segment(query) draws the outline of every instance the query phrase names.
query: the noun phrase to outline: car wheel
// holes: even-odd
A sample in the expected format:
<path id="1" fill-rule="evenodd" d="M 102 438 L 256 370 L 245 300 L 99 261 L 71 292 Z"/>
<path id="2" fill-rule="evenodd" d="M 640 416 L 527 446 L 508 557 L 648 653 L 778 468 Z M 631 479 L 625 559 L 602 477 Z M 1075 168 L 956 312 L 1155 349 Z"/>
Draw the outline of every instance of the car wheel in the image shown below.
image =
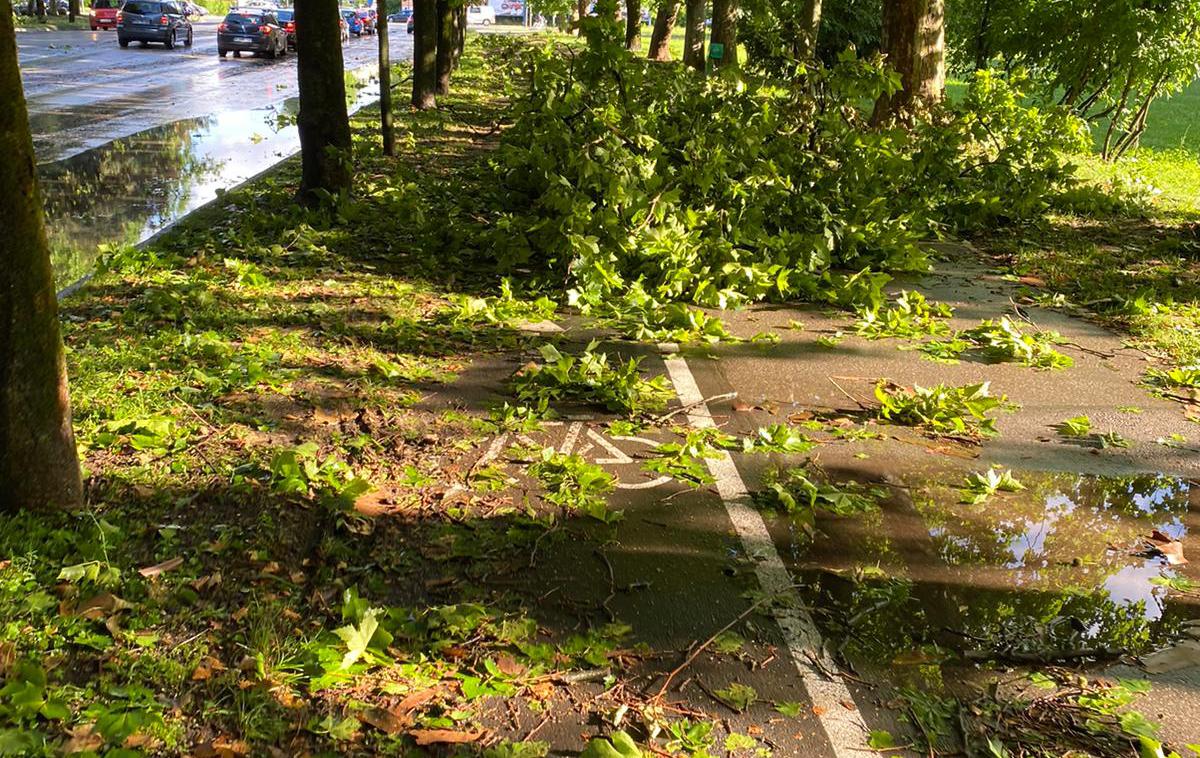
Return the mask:
<path id="1" fill-rule="evenodd" d="M 173 29 L 170 34 L 165 43 L 166 49 L 174 49 L 176 46 L 176 33 Z"/>
<path id="2" fill-rule="evenodd" d="M 118 42 L 120 47 L 123 48 L 127 48 L 129 45 L 129 41 L 124 39 L 119 39 Z"/>
<path id="3" fill-rule="evenodd" d="M 277 46 L 272 46 L 266 53 L 266 57 L 273 60 L 277 57 L 278 53 Z"/>
<path id="4" fill-rule="evenodd" d="M 218 54 L 220 58 L 225 58 L 227 54 L 228 50 L 218 48 Z"/>
<path id="5" fill-rule="evenodd" d="M 91 25 L 90 28 L 93 32 L 98 30 L 98 27 L 94 25 Z"/>
<path id="6" fill-rule="evenodd" d="M 487 26 L 491 25 L 491 21 L 490 20 L 484 19 L 481 23 L 482 26 Z"/>
<path id="7" fill-rule="evenodd" d="M 190 28 L 185 42 L 185 47 L 189 48 L 193 46 L 193 32 Z"/>

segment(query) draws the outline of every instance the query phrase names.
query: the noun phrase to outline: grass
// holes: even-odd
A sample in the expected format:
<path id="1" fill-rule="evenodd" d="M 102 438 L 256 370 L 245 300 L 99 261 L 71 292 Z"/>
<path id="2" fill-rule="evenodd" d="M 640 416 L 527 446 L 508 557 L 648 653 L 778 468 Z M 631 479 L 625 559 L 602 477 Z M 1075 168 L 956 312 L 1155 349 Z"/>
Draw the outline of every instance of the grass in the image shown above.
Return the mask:
<path id="1" fill-rule="evenodd" d="M 69 21 L 67 16 L 48 16 L 41 18 L 34 16 L 15 16 L 15 26 L 18 31 L 52 31 L 73 30 L 90 31 L 88 13 L 84 8 L 74 22 Z"/>

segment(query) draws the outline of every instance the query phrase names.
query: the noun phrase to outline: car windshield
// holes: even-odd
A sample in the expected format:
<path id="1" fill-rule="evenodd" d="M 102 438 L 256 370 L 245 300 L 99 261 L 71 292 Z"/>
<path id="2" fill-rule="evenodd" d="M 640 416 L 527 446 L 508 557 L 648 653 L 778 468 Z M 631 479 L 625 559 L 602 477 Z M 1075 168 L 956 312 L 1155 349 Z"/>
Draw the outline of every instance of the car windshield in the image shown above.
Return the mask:
<path id="1" fill-rule="evenodd" d="M 132 15 L 159 15 L 163 13 L 163 4 L 158 2 L 146 2 L 143 0 L 132 0 L 126 2 L 122 9 L 124 13 Z"/>

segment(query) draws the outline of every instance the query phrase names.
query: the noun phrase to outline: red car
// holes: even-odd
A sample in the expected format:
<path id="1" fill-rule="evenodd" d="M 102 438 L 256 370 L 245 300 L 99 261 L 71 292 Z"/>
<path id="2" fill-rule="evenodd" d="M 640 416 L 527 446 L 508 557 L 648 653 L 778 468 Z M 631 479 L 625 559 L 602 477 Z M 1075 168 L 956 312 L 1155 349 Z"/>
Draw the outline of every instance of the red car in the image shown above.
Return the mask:
<path id="1" fill-rule="evenodd" d="M 94 31 L 101 29 L 115 29 L 122 0 L 93 0 L 89 15 L 90 29 Z"/>

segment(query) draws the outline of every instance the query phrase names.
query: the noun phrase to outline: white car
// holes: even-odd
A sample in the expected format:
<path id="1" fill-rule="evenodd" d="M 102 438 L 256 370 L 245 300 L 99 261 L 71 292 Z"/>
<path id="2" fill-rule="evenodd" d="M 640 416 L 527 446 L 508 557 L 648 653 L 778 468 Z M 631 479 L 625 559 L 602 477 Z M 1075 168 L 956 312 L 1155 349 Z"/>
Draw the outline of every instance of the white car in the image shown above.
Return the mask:
<path id="1" fill-rule="evenodd" d="M 468 25 L 478 25 L 487 26 L 496 24 L 496 14 L 494 9 L 489 6 L 479 6 L 473 5 L 468 7 L 467 14 L 467 21 Z"/>

